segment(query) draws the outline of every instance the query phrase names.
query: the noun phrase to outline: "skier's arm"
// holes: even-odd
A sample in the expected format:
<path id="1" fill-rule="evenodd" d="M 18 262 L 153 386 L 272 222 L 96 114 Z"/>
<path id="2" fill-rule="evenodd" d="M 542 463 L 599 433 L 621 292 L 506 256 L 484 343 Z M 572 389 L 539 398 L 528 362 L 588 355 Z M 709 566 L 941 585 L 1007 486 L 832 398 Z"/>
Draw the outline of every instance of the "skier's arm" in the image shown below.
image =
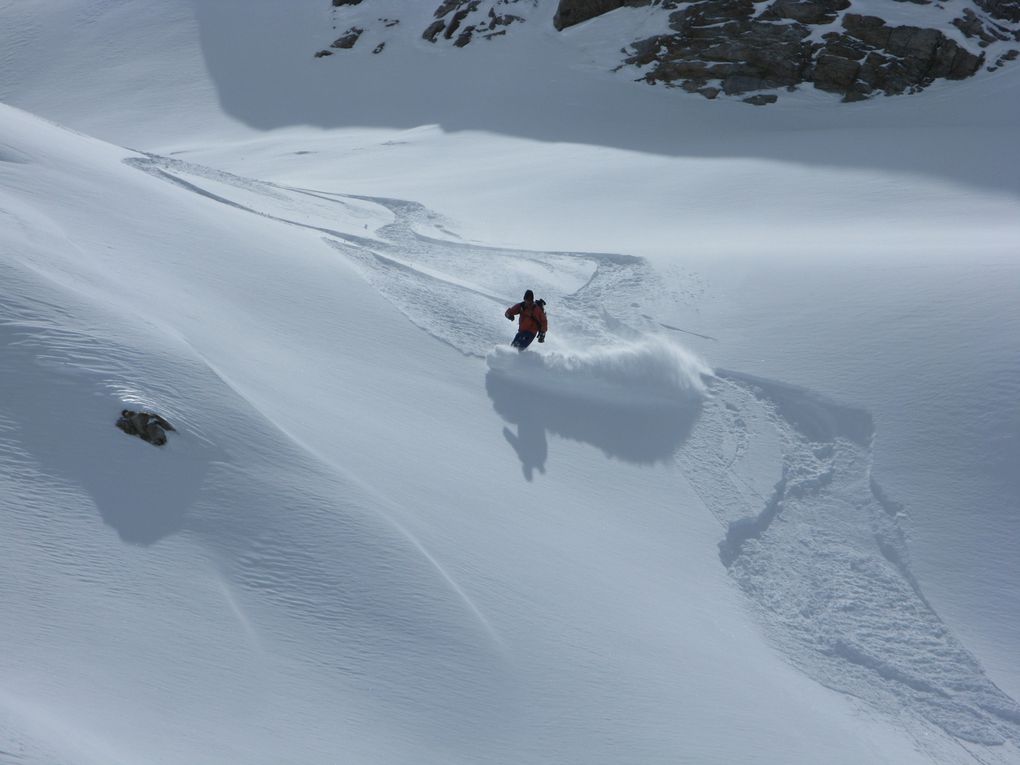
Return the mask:
<path id="1" fill-rule="evenodd" d="M 520 313 L 522 309 L 522 305 L 519 303 L 508 308 L 504 314 L 507 319 L 512 320 L 516 315 Z"/>
<path id="2" fill-rule="evenodd" d="M 540 307 L 538 311 L 536 312 L 540 327 L 540 332 L 543 336 L 547 332 L 548 326 L 548 322 L 544 310 Z"/>

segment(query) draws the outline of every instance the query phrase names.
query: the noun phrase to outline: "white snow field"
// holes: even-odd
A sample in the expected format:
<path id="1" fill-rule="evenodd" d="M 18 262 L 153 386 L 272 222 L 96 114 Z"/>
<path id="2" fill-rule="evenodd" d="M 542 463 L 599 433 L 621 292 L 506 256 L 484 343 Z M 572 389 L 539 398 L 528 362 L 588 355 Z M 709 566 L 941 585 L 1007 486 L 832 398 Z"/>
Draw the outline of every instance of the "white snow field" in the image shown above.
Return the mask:
<path id="1" fill-rule="evenodd" d="M 68 0 L 0 2 L 0 763 L 481 763 L 605 765 L 667 763 L 1020 763 L 1020 65 L 908 96 L 848 104 L 806 89 L 763 109 L 645 87 L 600 67 L 597 53 L 618 27 L 653 26 L 658 9 L 623 9 L 559 34 L 551 29 L 554 0 L 537 0 L 514 38 L 439 50 L 411 34 L 435 3 L 385 3 L 409 28 L 376 57 L 362 49 L 314 60 L 344 13 L 325 0 Z M 503 311 L 529 287 L 548 302 L 549 340 L 517 355 Z M 159 449 L 112 427 L 121 408 L 156 410 L 178 428 Z"/>

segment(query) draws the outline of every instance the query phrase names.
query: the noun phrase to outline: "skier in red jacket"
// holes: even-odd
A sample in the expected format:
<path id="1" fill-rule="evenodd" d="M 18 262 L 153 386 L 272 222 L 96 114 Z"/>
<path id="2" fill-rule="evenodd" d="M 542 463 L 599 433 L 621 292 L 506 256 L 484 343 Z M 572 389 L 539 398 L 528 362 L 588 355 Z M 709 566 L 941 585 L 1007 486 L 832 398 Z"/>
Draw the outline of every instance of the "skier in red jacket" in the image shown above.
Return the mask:
<path id="1" fill-rule="evenodd" d="M 535 302 L 533 290 L 529 289 L 525 292 L 523 301 L 508 308 L 504 314 L 507 319 L 513 321 L 515 316 L 519 316 L 518 331 L 511 344 L 520 351 L 526 349 L 537 336 L 539 343 L 544 343 L 548 324 L 544 309 L 545 301 L 540 299 Z"/>

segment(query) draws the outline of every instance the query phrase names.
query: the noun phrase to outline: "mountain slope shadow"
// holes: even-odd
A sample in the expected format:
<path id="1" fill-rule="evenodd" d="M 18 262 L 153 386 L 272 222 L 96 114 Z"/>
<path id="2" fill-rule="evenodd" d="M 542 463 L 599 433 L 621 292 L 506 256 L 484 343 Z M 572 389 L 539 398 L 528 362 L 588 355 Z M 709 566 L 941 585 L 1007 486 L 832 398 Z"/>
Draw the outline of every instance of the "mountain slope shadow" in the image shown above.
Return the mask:
<path id="1" fill-rule="evenodd" d="M 576 64 L 588 56 L 549 26 L 541 47 L 531 40 L 503 40 L 507 45 L 446 50 L 419 46 L 416 33 L 377 56 L 348 55 L 314 59 L 313 52 L 335 36 L 326 18 L 330 1 L 293 3 L 252 3 L 247 0 L 189 0 L 197 24 L 202 57 L 221 106 L 231 117 L 262 131 L 303 124 L 330 129 L 359 126 L 404 130 L 438 124 L 445 132 L 478 131 L 549 143 L 585 144 L 673 157 L 754 159 L 791 163 L 815 170 L 819 167 L 889 171 L 921 175 L 1014 195 L 1020 193 L 1016 174 L 1000 158 L 1012 149 L 1010 130 L 988 131 L 964 153 L 931 162 L 931 143 L 916 140 L 860 141 L 853 131 L 886 128 L 901 136 L 904 122 L 942 130 L 943 140 L 955 141 L 958 108 L 947 123 L 946 111 L 937 99 L 914 95 L 865 109 L 819 108 L 813 103 L 776 110 L 755 110 L 747 105 L 678 94 L 604 72 Z M 984 125 L 1011 120 L 1001 80 L 969 83 L 966 104 L 979 103 Z M 624 35 L 615 45 L 632 43 Z"/>
<path id="2" fill-rule="evenodd" d="M 660 400 L 617 402 L 583 397 L 569 390 L 533 389 L 490 369 L 486 377 L 486 390 L 497 413 L 518 429 L 516 435 L 504 427 L 504 436 L 517 453 L 526 479 L 532 480 L 534 471 L 544 472 L 548 452 L 547 433 L 592 445 L 601 450 L 606 456 L 637 464 L 652 464 L 668 460 L 689 435 L 700 411 L 700 401 L 694 396 L 673 402 Z"/>

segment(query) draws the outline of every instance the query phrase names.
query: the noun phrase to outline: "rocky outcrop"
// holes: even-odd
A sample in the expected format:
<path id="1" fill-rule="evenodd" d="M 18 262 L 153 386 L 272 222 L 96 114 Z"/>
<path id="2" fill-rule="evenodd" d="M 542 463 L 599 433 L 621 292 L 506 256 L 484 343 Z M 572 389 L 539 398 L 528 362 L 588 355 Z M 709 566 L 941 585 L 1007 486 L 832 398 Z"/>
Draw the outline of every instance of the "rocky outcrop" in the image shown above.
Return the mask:
<path id="1" fill-rule="evenodd" d="M 860 100 L 878 91 L 891 95 L 917 91 L 939 78 L 963 79 L 977 72 L 984 60 L 983 55 L 975 55 L 937 30 L 908 26 L 890 27 L 879 17 L 848 14 L 843 17 L 843 33 L 824 34 L 825 44 L 818 53 L 818 62 L 811 77 L 816 88 L 842 94 L 845 100 Z"/>
<path id="2" fill-rule="evenodd" d="M 625 6 L 636 7 L 652 5 L 654 0 L 560 0 L 554 18 L 554 25 L 557 30 L 562 30 Z M 672 0 L 668 0 L 657 3 L 671 9 L 677 7 L 677 3 Z"/>
<path id="3" fill-rule="evenodd" d="M 436 44 L 440 39 L 451 40 L 456 47 L 465 47 L 476 36 L 486 39 L 504 35 L 508 26 L 524 20 L 521 16 L 496 12 L 496 5 L 490 5 L 487 10 L 478 14 L 482 0 L 445 0 L 434 13 L 435 21 L 428 26 L 421 36 L 425 39 Z M 507 0 L 507 2 L 515 2 L 518 0 Z"/>
<path id="4" fill-rule="evenodd" d="M 794 86 L 804 81 L 804 73 L 811 63 L 811 45 L 806 39 L 810 33 L 803 25 L 767 22 L 757 19 L 755 5 L 749 0 L 704 0 L 674 13 L 670 18 L 670 27 L 676 30 L 674 34 L 657 36 L 633 44 L 634 53 L 625 63 L 648 68 L 643 78 L 650 83 L 661 82 L 682 87 L 691 92 L 701 92 L 715 81 L 726 95 L 738 95 L 753 91 Z"/>
<path id="5" fill-rule="evenodd" d="M 860 100 L 878 92 L 891 95 L 918 91 L 938 78 L 963 79 L 976 73 L 985 59 L 935 29 L 907 26 L 888 26 L 881 18 L 849 13 L 850 0 L 775 0 L 761 11 L 750 0 L 702 0 L 670 15 L 670 28 L 676 31 L 634 43 L 626 63 L 645 68 L 644 81 L 665 83 L 714 97 L 714 81 L 727 95 L 795 87 L 805 82 L 825 91 L 841 94 L 845 101 Z M 832 25 L 842 13 L 841 30 L 824 33 L 821 43 L 812 37 L 812 25 Z"/>
<path id="6" fill-rule="evenodd" d="M 911 5 L 926 6 L 918 15 L 930 24 L 941 13 L 945 20 L 941 27 L 889 23 L 880 17 L 855 12 L 855 0 L 485 0 L 433 0 L 437 5 L 421 37 L 434 44 L 458 47 L 505 36 L 512 26 L 538 17 L 548 24 L 550 6 L 554 6 L 553 27 L 563 30 L 624 8 L 645 8 L 648 15 L 660 14 L 667 31 L 641 40 L 620 40 L 622 61 L 614 72 L 634 68 L 640 81 L 701 94 L 710 100 L 725 94 L 759 106 L 775 102 L 779 92 L 810 86 L 854 102 L 880 94 L 893 95 L 918 92 L 939 79 L 965 79 L 986 66 L 991 71 L 1020 57 L 1020 19 L 1020 0 L 962 0 L 956 8 L 937 0 L 896 0 L 900 19 Z M 397 19 L 371 17 L 373 0 L 333 0 L 335 19 L 343 16 L 358 22 L 332 44 L 331 49 L 352 49 L 365 34 L 374 53 L 381 53 L 387 46 L 386 30 L 398 23 Z M 323 50 L 314 55 L 325 57 L 333 50 Z"/>
<path id="7" fill-rule="evenodd" d="M 137 412 L 129 410 L 122 410 L 120 416 L 114 425 L 126 434 L 136 436 L 147 442 L 157 446 L 163 446 L 167 441 L 167 431 L 175 432 L 175 428 L 167 421 L 159 415 L 148 412 Z"/>

